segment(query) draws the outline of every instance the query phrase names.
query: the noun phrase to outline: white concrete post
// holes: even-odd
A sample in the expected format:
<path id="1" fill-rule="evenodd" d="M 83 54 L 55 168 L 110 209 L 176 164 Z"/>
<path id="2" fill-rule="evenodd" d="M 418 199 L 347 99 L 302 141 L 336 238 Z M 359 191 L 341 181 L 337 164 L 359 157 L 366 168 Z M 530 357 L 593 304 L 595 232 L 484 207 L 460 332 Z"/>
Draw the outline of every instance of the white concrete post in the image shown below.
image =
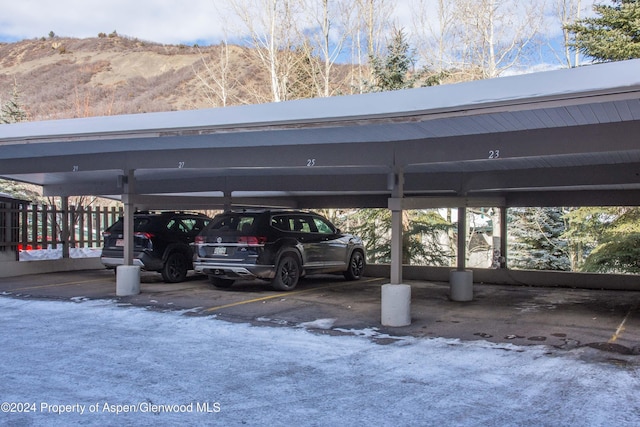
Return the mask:
<path id="1" fill-rule="evenodd" d="M 392 212 L 391 261 L 391 266 L 390 283 L 382 286 L 381 305 L 381 324 L 385 326 L 398 327 L 410 325 L 411 321 L 410 307 L 411 297 L 411 289 L 410 285 L 402 284 L 402 246 L 403 236 L 402 223 L 403 209 L 402 205 L 403 189 L 403 175 L 401 171 L 393 174 L 392 189 L 392 197 L 389 201 L 389 208 Z"/>
<path id="2" fill-rule="evenodd" d="M 123 229 L 124 245 L 123 261 L 124 265 L 117 267 L 116 274 L 116 295 L 121 296 L 136 295 L 140 293 L 140 266 L 133 266 L 134 242 L 134 214 L 135 208 L 133 195 L 135 187 L 135 182 L 134 170 L 128 170 L 123 178 L 123 193 L 122 197 L 124 205 Z"/>
<path id="3" fill-rule="evenodd" d="M 450 272 L 450 299 L 454 301 L 471 301 L 473 298 L 473 272 L 470 270 L 466 270 L 466 239 L 467 235 L 466 218 L 466 207 L 458 207 L 458 242 L 457 265 L 457 269 Z"/>

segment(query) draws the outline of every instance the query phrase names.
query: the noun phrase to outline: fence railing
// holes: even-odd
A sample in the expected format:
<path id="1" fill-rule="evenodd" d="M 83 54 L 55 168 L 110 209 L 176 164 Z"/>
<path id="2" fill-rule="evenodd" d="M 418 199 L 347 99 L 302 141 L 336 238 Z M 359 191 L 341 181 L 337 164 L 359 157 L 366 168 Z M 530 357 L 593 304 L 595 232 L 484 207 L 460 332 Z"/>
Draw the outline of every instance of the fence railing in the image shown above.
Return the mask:
<path id="1" fill-rule="evenodd" d="M 66 209 L 61 209 L 55 206 L 15 203 L 0 203 L 0 251 L 5 252 L 9 251 L 17 253 L 22 250 L 39 249 L 54 249 L 63 248 L 63 253 L 70 248 L 99 248 L 102 244 L 102 232 L 124 214 L 122 208 L 93 206 L 70 206 Z"/>

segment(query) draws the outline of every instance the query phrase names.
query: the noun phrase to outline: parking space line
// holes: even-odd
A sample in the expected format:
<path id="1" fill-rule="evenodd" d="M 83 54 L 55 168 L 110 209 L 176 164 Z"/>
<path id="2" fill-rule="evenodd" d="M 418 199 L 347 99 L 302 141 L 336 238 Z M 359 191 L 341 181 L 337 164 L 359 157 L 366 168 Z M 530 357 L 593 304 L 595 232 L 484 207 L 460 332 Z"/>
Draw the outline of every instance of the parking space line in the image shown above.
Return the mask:
<path id="1" fill-rule="evenodd" d="M 56 287 L 69 286 L 84 284 L 96 282 L 103 282 L 106 280 L 103 278 L 101 279 L 94 279 L 81 281 L 77 281 L 64 283 L 57 283 L 45 285 L 33 286 L 13 289 L 5 290 L 8 292 L 23 291 L 28 290 L 48 288 Z"/>
<path id="2" fill-rule="evenodd" d="M 633 309 L 634 308 L 631 308 L 620 324 L 611 338 L 609 339 L 608 343 L 614 343 L 620 336 L 625 329 L 625 324 L 631 313 Z"/>
<path id="3" fill-rule="evenodd" d="M 226 308 L 242 305 L 284 297 L 288 296 L 297 295 L 310 292 L 329 289 L 337 287 L 346 286 L 352 284 L 359 284 L 368 283 L 379 280 L 381 278 L 373 278 L 367 280 L 361 281 L 343 282 L 314 288 L 271 295 L 264 297 L 241 301 L 213 307 L 203 310 L 203 312 L 211 312 Z"/>

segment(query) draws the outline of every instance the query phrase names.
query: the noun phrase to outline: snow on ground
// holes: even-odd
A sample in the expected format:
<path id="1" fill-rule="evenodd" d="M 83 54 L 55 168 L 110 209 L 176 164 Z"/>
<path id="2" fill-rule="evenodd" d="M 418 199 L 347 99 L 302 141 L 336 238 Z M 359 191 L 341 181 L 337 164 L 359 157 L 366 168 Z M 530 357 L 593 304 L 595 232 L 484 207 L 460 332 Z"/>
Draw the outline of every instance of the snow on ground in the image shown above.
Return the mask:
<path id="1" fill-rule="evenodd" d="M 543 346 L 527 347 L 445 339 L 401 338 L 386 346 L 372 342 L 369 329 L 358 336 L 330 336 L 323 328 L 331 328 L 333 319 L 322 319 L 297 328 L 230 323 L 211 317 L 199 317 L 187 312 L 158 312 L 107 301 L 77 297 L 71 302 L 27 300 L 0 297 L 1 346 L 0 424 L 25 426 L 114 425 L 329 426 L 479 426 L 537 425 L 542 426 L 633 426 L 640 420 L 640 369 L 636 365 L 584 362 L 570 352 L 553 351 Z"/>
<path id="2" fill-rule="evenodd" d="M 45 249 L 25 250 L 19 252 L 19 261 L 34 261 L 41 260 L 62 259 L 62 247 L 55 249 Z M 100 248 L 69 248 L 69 258 L 79 258 L 100 257 L 102 249 Z"/>

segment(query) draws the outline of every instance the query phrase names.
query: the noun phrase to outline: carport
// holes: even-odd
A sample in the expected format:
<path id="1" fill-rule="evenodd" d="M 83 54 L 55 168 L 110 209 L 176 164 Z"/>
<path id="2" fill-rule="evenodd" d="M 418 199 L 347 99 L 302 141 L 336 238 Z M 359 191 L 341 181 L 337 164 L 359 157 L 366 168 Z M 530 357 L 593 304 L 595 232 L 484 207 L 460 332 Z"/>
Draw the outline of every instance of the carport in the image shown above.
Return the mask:
<path id="1" fill-rule="evenodd" d="M 120 197 L 125 204 L 125 259 L 132 265 L 131 231 L 134 209 L 186 209 L 264 206 L 306 208 L 383 207 L 392 210 L 392 257 L 390 283 L 383 286 L 381 308 L 383 325 L 402 326 L 410 322 L 410 286 L 403 283 L 401 259 L 402 210 L 437 207 L 458 207 L 459 226 L 464 227 L 467 207 L 500 207 L 504 219 L 507 207 L 538 206 L 639 205 L 640 191 L 640 59 L 578 68 L 410 90 L 214 109 L 24 123 L 0 126 L 0 177 L 41 185 L 46 196 L 101 195 Z M 458 244 L 458 267 L 450 275 L 451 299 L 466 301 L 472 298 L 472 275 L 465 265 L 464 244 Z M 501 237 L 506 235 L 506 221 L 502 221 Z M 505 255 L 506 242 L 503 237 L 500 250 Z M 459 230 L 459 238 L 464 240 L 465 230 Z"/>

